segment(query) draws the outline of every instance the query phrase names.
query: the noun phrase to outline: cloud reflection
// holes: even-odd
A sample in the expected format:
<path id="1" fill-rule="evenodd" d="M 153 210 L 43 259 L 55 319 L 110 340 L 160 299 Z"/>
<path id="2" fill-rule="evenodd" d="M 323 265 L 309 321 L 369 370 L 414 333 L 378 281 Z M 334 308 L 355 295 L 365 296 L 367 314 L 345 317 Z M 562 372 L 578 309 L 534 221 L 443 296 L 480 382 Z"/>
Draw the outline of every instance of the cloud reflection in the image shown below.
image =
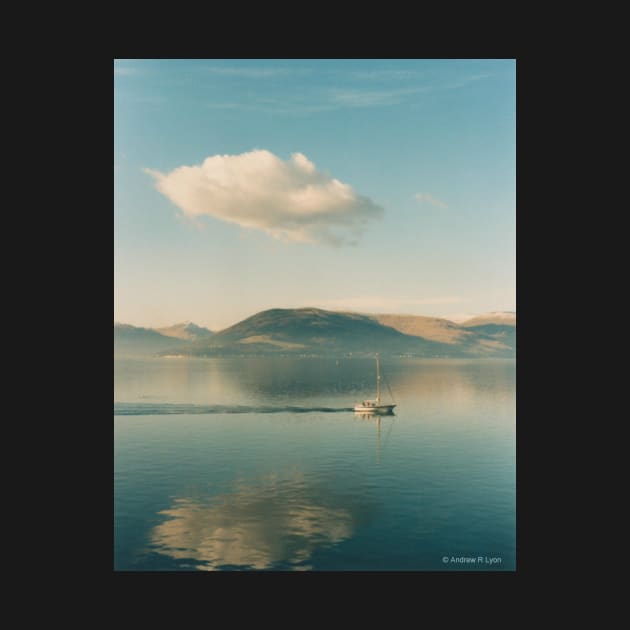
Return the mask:
<path id="1" fill-rule="evenodd" d="M 210 571 L 225 568 L 250 569 L 269 569 L 277 565 L 288 565 L 295 570 L 309 570 L 308 561 L 316 549 L 333 545 L 349 538 L 353 532 L 356 520 L 349 506 L 343 504 L 340 499 L 325 493 L 318 493 L 306 485 L 302 475 L 286 479 L 270 476 L 250 485 L 241 484 L 232 492 L 214 497 L 211 501 L 188 498 L 175 499 L 173 506 L 160 513 L 170 518 L 153 529 L 150 537 L 152 550 L 179 560 L 192 560 L 198 563 L 197 569 Z"/>

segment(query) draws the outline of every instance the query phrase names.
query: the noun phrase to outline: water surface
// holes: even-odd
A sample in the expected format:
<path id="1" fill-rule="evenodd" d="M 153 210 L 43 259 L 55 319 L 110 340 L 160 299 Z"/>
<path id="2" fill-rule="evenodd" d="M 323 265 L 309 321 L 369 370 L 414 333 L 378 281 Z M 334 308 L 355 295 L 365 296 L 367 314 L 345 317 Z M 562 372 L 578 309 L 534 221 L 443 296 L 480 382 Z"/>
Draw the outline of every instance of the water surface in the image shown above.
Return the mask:
<path id="1" fill-rule="evenodd" d="M 375 364 L 365 359 L 218 358 L 214 359 L 115 360 L 114 427 L 114 569 L 128 570 L 515 570 L 515 362 L 511 360 L 442 360 L 392 359 L 381 363 L 398 404 L 395 415 L 378 418 L 354 414 L 352 404 L 375 394 Z"/>

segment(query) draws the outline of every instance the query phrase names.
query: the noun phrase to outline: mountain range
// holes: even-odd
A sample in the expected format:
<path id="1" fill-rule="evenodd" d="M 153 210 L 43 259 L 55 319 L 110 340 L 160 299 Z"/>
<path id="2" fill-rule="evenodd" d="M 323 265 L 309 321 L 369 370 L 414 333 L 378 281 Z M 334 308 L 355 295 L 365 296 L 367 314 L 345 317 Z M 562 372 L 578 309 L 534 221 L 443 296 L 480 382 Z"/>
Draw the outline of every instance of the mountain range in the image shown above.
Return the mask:
<path id="1" fill-rule="evenodd" d="M 196 341 L 210 337 L 214 333 L 206 328 L 198 326 L 191 322 L 183 322 L 185 323 L 176 324 L 169 327 L 158 328 L 153 330 L 164 336 L 191 341 Z"/>
<path id="2" fill-rule="evenodd" d="M 516 348 L 516 314 L 512 312 L 495 312 L 477 316 L 463 322 L 456 323 L 444 318 L 389 314 L 367 314 L 331 311 L 315 308 L 273 309 L 260 312 L 218 332 L 214 332 L 189 322 L 158 329 L 141 328 L 118 323 L 114 324 L 114 356 L 219 356 L 288 355 L 365 355 L 377 352 L 386 355 L 405 355 L 431 357 L 514 357 Z"/>

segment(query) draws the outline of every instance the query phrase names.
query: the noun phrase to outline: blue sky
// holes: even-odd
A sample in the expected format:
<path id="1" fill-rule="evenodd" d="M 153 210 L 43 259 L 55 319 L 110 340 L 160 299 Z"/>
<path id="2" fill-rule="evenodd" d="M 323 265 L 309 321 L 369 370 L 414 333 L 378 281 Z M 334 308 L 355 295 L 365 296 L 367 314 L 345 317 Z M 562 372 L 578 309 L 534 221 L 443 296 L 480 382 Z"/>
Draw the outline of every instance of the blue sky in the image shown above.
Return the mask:
<path id="1" fill-rule="evenodd" d="M 332 309 L 445 316 L 515 309 L 515 60 L 115 60 L 114 71 L 115 320 L 141 326 L 160 326 L 188 320 L 218 330 L 265 308 L 312 306 Z"/>

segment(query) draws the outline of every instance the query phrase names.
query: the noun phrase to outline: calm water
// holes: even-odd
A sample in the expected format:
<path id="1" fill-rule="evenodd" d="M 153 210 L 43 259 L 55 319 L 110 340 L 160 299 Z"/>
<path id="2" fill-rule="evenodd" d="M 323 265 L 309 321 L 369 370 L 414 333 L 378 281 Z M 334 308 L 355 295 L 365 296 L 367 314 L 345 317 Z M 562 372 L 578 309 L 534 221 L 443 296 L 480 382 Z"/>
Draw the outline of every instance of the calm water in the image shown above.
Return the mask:
<path id="1" fill-rule="evenodd" d="M 263 359 L 115 360 L 114 433 L 114 569 L 124 570 L 515 570 L 515 362 L 511 360 L 384 360 L 381 365 L 398 404 L 395 417 L 361 417 L 350 410 L 355 401 L 375 395 L 375 365 L 373 360 Z M 454 563 L 456 558 L 475 558 L 475 563 Z"/>

